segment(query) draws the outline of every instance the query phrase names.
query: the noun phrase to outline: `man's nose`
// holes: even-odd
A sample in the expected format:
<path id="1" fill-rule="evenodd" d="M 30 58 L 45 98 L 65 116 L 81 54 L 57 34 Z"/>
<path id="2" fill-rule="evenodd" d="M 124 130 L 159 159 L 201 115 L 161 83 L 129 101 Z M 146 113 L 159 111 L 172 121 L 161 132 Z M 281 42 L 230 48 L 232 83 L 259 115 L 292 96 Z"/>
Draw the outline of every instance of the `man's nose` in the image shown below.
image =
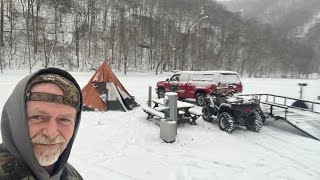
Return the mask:
<path id="1" fill-rule="evenodd" d="M 50 139 L 52 139 L 58 136 L 59 135 L 59 131 L 57 122 L 53 119 L 50 119 L 47 124 L 45 128 L 43 130 L 43 135 L 47 136 Z"/>

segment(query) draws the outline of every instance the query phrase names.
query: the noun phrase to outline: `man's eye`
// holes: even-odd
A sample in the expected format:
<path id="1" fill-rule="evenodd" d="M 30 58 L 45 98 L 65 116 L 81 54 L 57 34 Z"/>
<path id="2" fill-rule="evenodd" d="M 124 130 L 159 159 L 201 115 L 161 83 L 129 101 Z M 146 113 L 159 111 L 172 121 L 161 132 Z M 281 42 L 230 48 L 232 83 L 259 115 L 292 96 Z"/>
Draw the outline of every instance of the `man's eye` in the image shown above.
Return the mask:
<path id="1" fill-rule="evenodd" d="M 36 115 L 34 116 L 33 116 L 29 119 L 32 120 L 41 121 L 45 120 L 45 117 L 44 116 Z"/>
<path id="2" fill-rule="evenodd" d="M 60 118 L 60 122 L 64 125 L 69 125 L 72 121 L 70 119 L 62 118 L 61 120 Z"/>

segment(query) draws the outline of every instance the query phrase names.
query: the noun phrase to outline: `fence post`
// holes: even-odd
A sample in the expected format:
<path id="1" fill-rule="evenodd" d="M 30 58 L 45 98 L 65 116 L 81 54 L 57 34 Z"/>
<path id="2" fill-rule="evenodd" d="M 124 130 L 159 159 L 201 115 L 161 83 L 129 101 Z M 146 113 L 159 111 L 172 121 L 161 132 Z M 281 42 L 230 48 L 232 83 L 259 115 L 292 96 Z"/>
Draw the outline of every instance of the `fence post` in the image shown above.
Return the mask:
<path id="1" fill-rule="evenodd" d="M 298 84 L 300 87 L 300 92 L 299 90 L 300 95 L 300 99 L 302 99 L 303 93 L 303 86 L 307 86 L 307 83 L 298 83 Z"/>
<path id="2" fill-rule="evenodd" d="M 148 95 L 148 106 L 151 107 L 152 102 L 151 99 L 152 94 L 151 90 L 152 92 L 152 88 L 153 87 L 149 86 Z"/>

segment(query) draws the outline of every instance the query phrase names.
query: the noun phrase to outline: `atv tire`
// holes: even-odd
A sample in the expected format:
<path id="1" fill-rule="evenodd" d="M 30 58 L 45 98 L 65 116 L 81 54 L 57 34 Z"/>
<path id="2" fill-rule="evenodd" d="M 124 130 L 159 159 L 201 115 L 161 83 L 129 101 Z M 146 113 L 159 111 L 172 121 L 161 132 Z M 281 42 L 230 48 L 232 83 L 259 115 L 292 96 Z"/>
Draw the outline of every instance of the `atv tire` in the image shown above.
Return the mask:
<path id="1" fill-rule="evenodd" d="M 160 98 L 164 98 L 165 94 L 165 93 L 164 89 L 160 88 L 157 90 L 157 93 L 159 100 Z"/>
<path id="2" fill-rule="evenodd" d="M 254 112 L 250 114 L 249 115 L 246 121 L 246 128 L 251 131 L 255 132 L 259 132 L 261 130 L 263 122 L 263 118 L 262 118 L 260 113 L 257 111 Z"/>
<path id="3" fill-rule="evenodd" d="M 262 123 L 264 124 L 266 119 L 266 117 L 264 113 L 261 109 L 260 107 L 258 110 L 257 108 L 257 110 L 260 115 L 262 119 Z"/>
<path id="4" fill-rule="evenodd" d="M 235 126 L 235 121 L 231 114 L 227 112 L 224 112 L 220 114 L 218 118 L 219 120 L 219 128 L 223 131 L 225 131 L 229 133 L 230 134 L 234 130 Z"/>
<path id="5" fill-rule="evenodd" d="M 196 96 L 196 104 L 199 106 L 204 106 L 205 102 L 205 94 L 203 93 L 198 93 Z"/>
<path id="6" fill-rule="evenodd" d="M 203 109 L 202 110 L 203 115 L 202 116 L 203 120 L 208 121 L 206 122 L 210 122 L 214 119 L 211 118 L 212 114 L 212 113 L 209 106 L 208 105 L 204 105 Z"/>

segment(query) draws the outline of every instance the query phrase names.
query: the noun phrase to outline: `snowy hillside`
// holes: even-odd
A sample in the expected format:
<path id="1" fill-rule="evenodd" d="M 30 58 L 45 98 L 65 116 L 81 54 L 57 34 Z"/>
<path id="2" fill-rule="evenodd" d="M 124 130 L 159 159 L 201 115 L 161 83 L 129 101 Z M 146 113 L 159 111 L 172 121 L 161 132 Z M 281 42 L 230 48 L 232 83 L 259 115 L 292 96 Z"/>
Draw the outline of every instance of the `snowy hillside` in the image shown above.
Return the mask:
<path id="1" fill-rule="evenodd" d="M 311 29 L 320 23 L 320 10 L 318 13 L 302 26 L 298 27 L 297 28 L 297 33 L 296 37 L 300 37 L 302 38 L 308 36 L 306 35 L 310 32 L 310 28 Z"/>
<path id="2" fill-rule="evenodd" d="M 315 180 L 320 179 L 320 142 L 309 137 L 280 120 L 268 119 L 259 133 L 250 132 L 241 127 L 236 128 L 232 135 L 221 131 L 216 123 L 208 123 L 199 118 L 196 126 L 182 125 L 178 128 L 178 135 L 175 143 L 164 143 L 159 136 L 160 129 L 158 125 L 146 119 L 147 115 L 139 107 L 134 110 L 126 113 L 117 111 L 99 112 L 84 112 L 78 135 L 73 148 L 69 162 L 74 165 L 86 180 L 108 179 L 123 180 L 191 180 L 236 179 L 240 180 L 255 179 L 268 179 Z M 242 78 L 245 93 L 269 93 L 294 97 L 298 97 L 299 88 L 297 84 L 301 80 L 269 79 L 252 79 Z M 171 74 L 164 74 L 156 76 L 151 73 L 144 73 L 128 72 L 127 76 L 117 73 L 119 79 L 129 92 L 134 95 L 138 103 L 145 104 L 147 99 L 148 86 L 154 86 L 157 81 L 166 79 Z M 20 78 L 27 73 L 21 72 L 8 72 L 0 76 L 0 91 L 2 95 L 0 100 L 1 109 L 6 99 Z M 304 80 L 308 85 L 305 89 L 305 98 L 315 100 L 319 96 L 320 80 Z M 72 73 L 79 82 L 82 88 L 95 72 L 74 72 Z M 156 97 L 154 91 L 152 96 Z"/>
<path id="3" fill-rule="evenodd" d="M 270 24 L 275 27 L 284 32 L 286 32 L 290 35 L 300 37 L 307 37 L 310 29 L 316 25 L 319 21 L 319 12 L 320 2 L 317 0 L 302 1 L 298 0 L 271 0 L 267 1 L 255 0 L 234 0 L 230 1 L 221 1 L 226 5 L 229 10 L 236 12 L 241 12 L 244 17 L 249 18 L 254 18 L 266 23 Z"/>

